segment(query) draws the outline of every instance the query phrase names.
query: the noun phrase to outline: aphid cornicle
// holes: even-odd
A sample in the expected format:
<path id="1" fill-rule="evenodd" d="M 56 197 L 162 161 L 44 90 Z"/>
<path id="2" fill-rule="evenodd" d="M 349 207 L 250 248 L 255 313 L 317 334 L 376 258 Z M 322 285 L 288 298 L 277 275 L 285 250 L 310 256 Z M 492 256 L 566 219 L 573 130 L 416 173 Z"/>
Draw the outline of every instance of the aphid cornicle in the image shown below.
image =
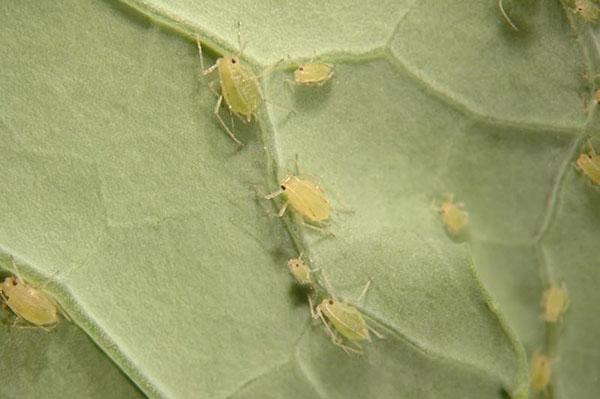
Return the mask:
<path id="1" fill-rule="evenodd" d="M 446 195 L 447 199 L 440 206 L 436 208 L 439 212 L 441 216 L 443 224 L 449 233 L 455 236 L 460 235 L 468 223 L 468 214 L 463 210 L 464 204 L 460 203 L 453 203 L 453 195 Z"/>
<path id="2" fill-rule="evenodd" d="M 359 354 L 363 353 L 360 341 L 371 341 L 370 332 L 373 332 L 378 338 L 383 338 L 383 336 L 367 324 L 361 312 L 354 306 L 335 298 L 331 292 L 331 296 L 322 300 L 313 310 L 312 302 L 309 296 L 309 301 L 312 317 L 315 319 L 320 319 L 326 328 L 326 330 L 332 342 L 348 353 L 351 352 Z M 358 302 L 365 295 L 370 285 L 371 281 L 369 279 L 357 301 Z M 344 339 L 354 346 L 344 345 Z M 340 338 L 334 331 L 334 329 L 342 336 Z M 327 278 L 323 275 L 328 286 Z"/>
<path id="3" fill-rule="evenodd" d="M 302 261 L 302 253 L 296 258 L 292 258 L 288 260 L 287 264 L 290 272 L 296 281 L 300 285 L 309 287 L 313 285 L 313 280 L 310 274 L 315 271 L 312 270 Z"/>
<path id="4" fill-rule="evenodd" d="M 297 174 L 289 174 L 279 182 L 280 189 L 272 193 L 265 196 L 266 199 L 272 199 L 282 195 L 285 197 L 285 202 L 278 212 L 278 216 L 282 217 L 289 206 L 300 217 L 304 225 L 322 232 L 327 232 L 321 227 L 328 222 L 331 211 L 331 207 L 322 188 L 308 177 Z"/>
<path id="5" fill-rule="evenodd" d="M 55 301 L 40 289 L 26 283 L 19 276 L 12 276 L 4 279 L 0 286 L 0 295 L 4 301 L 17 317 L 24 319 L 33 325 L 44 328 L 53 327 L 59 321 L 58 316 L 58 307 Z"/>
<path id="6" fill-rule="evenodd" d="M 235 143 L 242 145 L 230 128 L 225 123 L 219 114 L 221 103 L 224 101 L 230 112 L 245 122 L 251 122 L 257 111 L 258 106 L 264 100 L 257 77 L 250 67 L 243 64 L 240 59 L 243 53 L 243 48 L 241 40 L 241 36 L 238 25 L 238 38 L 240 49 L 238 55 L 229 55 L 218 58 L 215 64 L 205 70 L 204 66 L 201 43 L 197 39 L 197 44 L 199 52 L 202 72 L 203 75 L 207 75 L 218 69 L 220 88 L 220 93 L 217 93 L 218 99 L 213 112 L 222 126 Z"/>
<path id="7" fill-rule="evenodd" d="M 531 360 L 530 369 L 529 381 L 532 389 L 537 392 L 547 389 L 551 376 L 551 367 L 552 361 L 550 357 L 542 355 L 537 351 L 533 355 Z"/>
<path id="8" fill-rule="evenodd" d="M 294 72 L 294 83 L 299 85 L 320 87 L 327 83 L 334 75 L 334 69 L 332 64 L 324 63 L 315 63 L 311 62 L 305 64 L 299 65 L 297 69 Z"/>
<path id="9" fill-rule="evenodd" d="M 580 154 L 576 161 L 575 166 L 578 170 L 588 177 L 593 184 L 600 185 L 600 155 L 597 154 L 594 149 L 592 143 L 590 139 L 588 139 L 589 153 L 584 152 Z"/>
<path id="10" fill-rule="evenodd" d="M 568 307 L 568 299 L 565 282 L 559 287 L 553 283 L 543 294 L 541 305 L 542 305 L 543 311 L 542 317 L 546 322 L 553 323 L 558 322 Z"/>

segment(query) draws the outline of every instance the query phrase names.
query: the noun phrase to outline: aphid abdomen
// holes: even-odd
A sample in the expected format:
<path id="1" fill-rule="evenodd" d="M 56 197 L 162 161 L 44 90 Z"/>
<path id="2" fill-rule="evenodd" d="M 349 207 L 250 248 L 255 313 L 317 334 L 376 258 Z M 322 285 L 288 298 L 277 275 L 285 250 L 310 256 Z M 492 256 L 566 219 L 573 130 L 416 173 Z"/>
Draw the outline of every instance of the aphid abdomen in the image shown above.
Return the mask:
<path id="1" fill-rule="evenodd" d="M 232 58 L 226 57 L 219 60 L 219 71 L 222 93 L 226 103 L 233 113 L 243 117 L 248 121 L 250 121 L 260 102 L 261 98 L 261 92 L 256 78 L 254 74 L 247 66 L 239 64 L 238 60 L 235 64 L 231 64 Z"/>
<path id="2" fill-rule="evenodd" d="M 54 324 L 58 322 L 57 309 L 55 303 L 39 290 L 21 285 L 17 289 L 10 293 L 8 299 L 7 304 L 15 314 L 33 324 L 39 326 L 46 326 Z"/>
<path id="3" fill-rule="evenodd" d="M 531 360 L 530 371 L 530 385 L 534 391 L 538 392 L 546 389 L 550 381 L 551 375 L 551 359 L 548 357 L 535 352 Z"/>
<path id="4" fill-rule="evenodd" d="M 544 311 L 543 318 L 546 322 L 554 323 L 558 322 L 568 307 L 568 298 L 565 284 L 563 283 L 560 287 L 552 285 L 543 293 L 542 306 Z"/>
<path id="5" fill-rule="evenodd" d="M 336 302 L 332 305 L 326 305 L 324 309 L 325 315 L 335 328 L 342 336 L 350 341 L 355 341 L 370 340 L 370 334 L 366 323 L 360 312 L 352 306 L 340 302 Z"/>
<path id="6" fill-rule="evenodd" d="M 322 191 L 314 184 L 308 181 L 303 180 L 296 178 L 292 178 L 286 185 L 286 193 L 290 206 L 304 218 L 314 222 L 322 222 L 328 219 L 330 215 L 330 206 Z"/>

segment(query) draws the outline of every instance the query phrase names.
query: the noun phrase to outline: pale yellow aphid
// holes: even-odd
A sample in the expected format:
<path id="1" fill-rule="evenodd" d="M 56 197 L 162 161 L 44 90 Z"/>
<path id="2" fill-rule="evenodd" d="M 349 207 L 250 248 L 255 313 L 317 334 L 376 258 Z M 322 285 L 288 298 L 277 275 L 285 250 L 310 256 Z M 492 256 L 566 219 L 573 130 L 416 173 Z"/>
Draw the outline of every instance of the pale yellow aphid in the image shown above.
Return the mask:
<path id="1" fill-rule="evenodd" d="M 322 188 L 309 177 L 297 174 L 289 174 L 279 182 L 280 189 L 272 193 L 265 196 L 266 199 L 272 199 L 282 195 L 285 197 L 285 202 L 278 212 L 278 216 L 282 217 L 289 206 L 302 220 L 305 226 L 324 232 L 324 228 L 318 227 L 327 223 L 331 212 L 331 207 Z"/>
<path id="2" fill-rule="evenodd" d="M 315 271 L 310 269 L 308 265 L 306 265 L 302 259 L 302 253 L 296 258 L 292 258 L 288 260 L 287 264 L 290 272 L 294 278 L 300 285 L 305 286 L 311 286 L 314 284 L 311 274 Z"/>
<path id="3" fill-rule="evenodd" d="M 447 199 L 437 209 L 440 213 L 443 225 L 449 233 L 455 236 L 459 235 L 465 228 L 469 221 L 467 212 L 463 210 L 465 204 L 459 203 L 453 203 L 453 195 L 446 195 Z"/>
<path id="4" fill-rule="evenodd" d="M 200 58 L 202 74 L 206 76 L 217 69 L 219 73 L 220 93 L 217 93 L 218 99 L 213 112 L 216 117 L 231 139 L 239 145 L 242 145 L 230 128 L 225 123 L 219 114 L 219 110 L 222 102 L 224 101 L 231 114 L 236 116 L 245 122 L 250 122 L 256 114 L 259 105 L 264 100 L 257 77 L 252 69 L 242 63 L 240 59 L 243 53 L 243 48 L 240 31 L 238 25 L 238 38 L 240 50 L 238 54 L 234 55 L 229 55 L 218 58 L 215 64 L 205 70 L 204 65 L 202 51 L 202 47 L 198 39 L 197 42 Z"/>
<path id="5" fill-rule="evenodd" d="M 578 15 L 584 20 L 588 22 L 593 22 L 597 20 L 600 16 L 600 11 L 597 4 L 590 0 L 576 0 L 573 8 L 574 12 Z"/>
<path id="6" fill-rule="evenodd" d="M 537 392 L 547 389 L 551 376 L 551 372 L 552 360 L 549 356 L 541 355 L 537 350 L 533 355 L 531 360 L 530 369 L 529 379 L 530 385 L 533 390 Z"/>
<path id="7" fill-rule="evenodd" d="M 294 72 L 294 83 L 299 85 L 320 87 L 327 83 L 334 75 L 334 68 L 332 64 L 316 62 L 316 63 L 310 62 L 298 66 L 298 67 Z"/>
<path id="8" fill-rule="evenodd" d="M 542 317 L 546 322 L 553 323 L 558 322 L 568 307 L 568 297 L 565 283 L 563 282 L 559 288 L 557 285 L 552 284 L 543 294 L 541 305 L 543 309 Z"/>
<path id="9" fill-rule="evenodd" d="M 580 154 L 576 161 L 575 166 L 577 170 L 578 170 L 588 177 L 593 184 L 600 185 L 600 155 L 597 154 L 594 149 L 592 143 L 590 139 L 588 139 L 589 153 L 584 152 Z"/>
<path id="10" fill-rule="evenodd" d="M 58 305 L 53 299 L 40 288 L 28 284 L 18 275 L 7 277 L 0 285 L 0 296 L 17 317 L 25 320 L 35 326 L 44 328 L 53 327 L 58 323 Z"/>
<path id="11" fill-rule="evenodd" d="M 384 337 L 367 324 L 362 314 L 354 305 L 336 299 L 329 287 L 331 297 L 326 298 L 313 309 L 312 301 L 309 296 L 309 302 L 311 310 L 311 314 L 314 319 L 320 319 L 326 328 L 326 330 L 332 342 L 348 353 L 351 352 L 359 354 L 363 353 L 362 347 L 359 343 L 363 341 L 371 342 L 370 331 L 380 338 Z M 369 279 L 357 301 L 358 302 L 364 297 L 371 283 Z M 323 274 L 326 284 L 330 286 L 325 275 Z M 344 342 L 348 342 L 351 346 L 345 344 Z"/>

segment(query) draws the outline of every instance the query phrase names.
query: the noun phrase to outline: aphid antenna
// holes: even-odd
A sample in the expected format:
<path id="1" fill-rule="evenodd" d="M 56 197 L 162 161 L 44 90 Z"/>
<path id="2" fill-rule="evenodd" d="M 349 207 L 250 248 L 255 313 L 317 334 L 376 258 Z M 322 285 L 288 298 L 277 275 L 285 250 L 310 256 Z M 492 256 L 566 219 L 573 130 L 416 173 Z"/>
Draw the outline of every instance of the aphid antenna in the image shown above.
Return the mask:
<path id="1" fill-rule="evenodd" d="M 323 281 L 327 292 L 331 298 L 337 301 L 338 300 L 335 295 L 333 287 L 330 282 L 329 277 L 328 279 L 327 274 L 324 270 L 320 273 L 323 278 Z"/>
<path id="2" fill-rule="evenodd" d="M 364 298 L 366 294 L 369 289 L 373 279 L 370 276 L 367 282 L 363 288 L 359 296 L 356 300 L 356 302 L 357 304 L 361 302 Z"/>
<path id="3" fill-rule="evenodd" d="M 263 79 L 273 72 L 279 65 L 285 61 L 285 58 L 282 57 L 277 61 L 269 66 L 264 70 L 257 76 L 257 80 L 259 80 Z"/>
<path id="4" fill-rule="evenodd" d="M 21 273 L 19 268 L 16 263 L 13 255 L 11 255 L 13 254 L 9 255 L 14 273 L 17 278 L 20 282 L 24 282 L 24 280 Z"/>
<path id="5" fill-rule="evenodd" d="M 587 143 L 589 147 L 589 149 L 590 155 L 595 156 L 596 156 L 596 154 L 595 150 L 593 146 L 591 137 L 588 137 L 587 139 Z"/>
<path id="6" fill-rule="evenodd" d="M 294 166 L 296 175 L 300 175 L 299 158 L 299 157 L 298 153 L 295 153 L 294 162 Z"/>
<path id="7" fill-rule="evenodd" d="M 519 31 L 518 27 L 513 23 L 511 19 L 506 12 L 503 6 L 503 0 L 497 0 L 497 5 L 500 12 L 502 16 L 505 21 L 513 30 L 518 31 Z"/>
<path id="8" fill-rule="evenodd" d="M 237 139 L 237 138 L 227 125 L 219 114 L 220 107 L 223 100 L 223 96 L 221 95 L 220 95 L 214 108 L 213 112 L 216 117 L 226 132 L 233 141 L 240 147 L 244 145 L 242 142 Z"/>
<path id="9" fill-rule="evenodd" d="M 245 49 L 245 47 L 247 43 L 242 40 L 241 29 L 241 23 L 238 19 L 236 22 L 237 30 L 238 46 L 239 50 L 238 55 L 240 58 L 243 57 L 243 53 Z"/>

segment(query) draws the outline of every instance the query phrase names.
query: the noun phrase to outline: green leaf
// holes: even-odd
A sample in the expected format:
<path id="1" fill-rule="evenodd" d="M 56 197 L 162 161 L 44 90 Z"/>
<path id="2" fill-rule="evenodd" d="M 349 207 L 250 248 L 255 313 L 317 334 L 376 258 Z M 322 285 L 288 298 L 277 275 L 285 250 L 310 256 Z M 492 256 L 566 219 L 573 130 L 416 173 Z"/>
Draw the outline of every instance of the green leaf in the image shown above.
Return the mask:
<path id="1" fill-rule="evenodd" d="M 540 347 L 556 356 L 551 391 L 555 398 L 595 397 L 598 354 L 591 349 L 599 328 L 593 320 L 598 275 L 593 266 L 599 219 L 598 195 L 570 165 L 595 121 L 584 113 L 582 72 L 595 73 L 594 39 L 558 2 L 528 7 L 522 31 L 511 31 L 493 2 L 461 1 L 441 5 L 439 1 L 371 2 L 235 2 L 72 0 L 50 5 L 28 1 L 0 5 L 2 42 L 0 132 L 3 145 L 0 160 L 0 246 L 19 261 L 24 278 L 39 283 L 52 279 L 47 289 L 81 328 L 148 397 L 281 398 L 348 397 L 405 398 L 499 398 L 527 396 L 527 354 Z M 21 383 L 41 366 L 53 391 L 103 396 L 101 379 L 114 375 L 112 397 L 130 397 L 137 392 L 73 325 L 63 320 L 54 334 L 3 327 L 0 332 L 14 357 L 20 347 L 26 367 L 16 370 L 4 356 L 0 369 Z M 373 285 L 360 309 L 385 337 L 366 344 L 364 357 L 349 356 L 329 341 L 322 324 L 311 320 L 305 295 L 294 286 L 285 263 L 302 251 L 329 276 L 338 295 L 351 301 L 370 277 Z M 246 146 L 238 150 L 212 114 L 216 99 L 200 72 L 195 36 L 215 52 L 204 61 L 212 64 L 221 53 L 238 51 L 235 22 L 240 20 L 246 45 L 242 59 L 259 73 L 283 57 L 291 57 L 267 76 L 264 87 L 269 104 L 259 110 L 258 122 L 247 125 L 236 119 L 234 130 Z M 291 217 L 275 218 L 276 207 L 255 192 L 272 190 L 297 154 L 301 170 L 317 177 L 334 196 L 333 239 L 297 225 Z M 539 318 L 539 300 L 548 282 L 565 280 L 573 303 L 559 328 L 545 326 Z M 294 62 L 315 57 L 335 64 L 335 78 L 322 88 L 287 87 Z M 470 214 L 468 242 L 448 236 L 432 203 L 450 191 Z M 63 378 L 80 353 L 87 353 L 79 373 Z M 40 381 L 27 395 L 39 394 Z M 293 114 L 270 103 L 293 109 Z"/>

